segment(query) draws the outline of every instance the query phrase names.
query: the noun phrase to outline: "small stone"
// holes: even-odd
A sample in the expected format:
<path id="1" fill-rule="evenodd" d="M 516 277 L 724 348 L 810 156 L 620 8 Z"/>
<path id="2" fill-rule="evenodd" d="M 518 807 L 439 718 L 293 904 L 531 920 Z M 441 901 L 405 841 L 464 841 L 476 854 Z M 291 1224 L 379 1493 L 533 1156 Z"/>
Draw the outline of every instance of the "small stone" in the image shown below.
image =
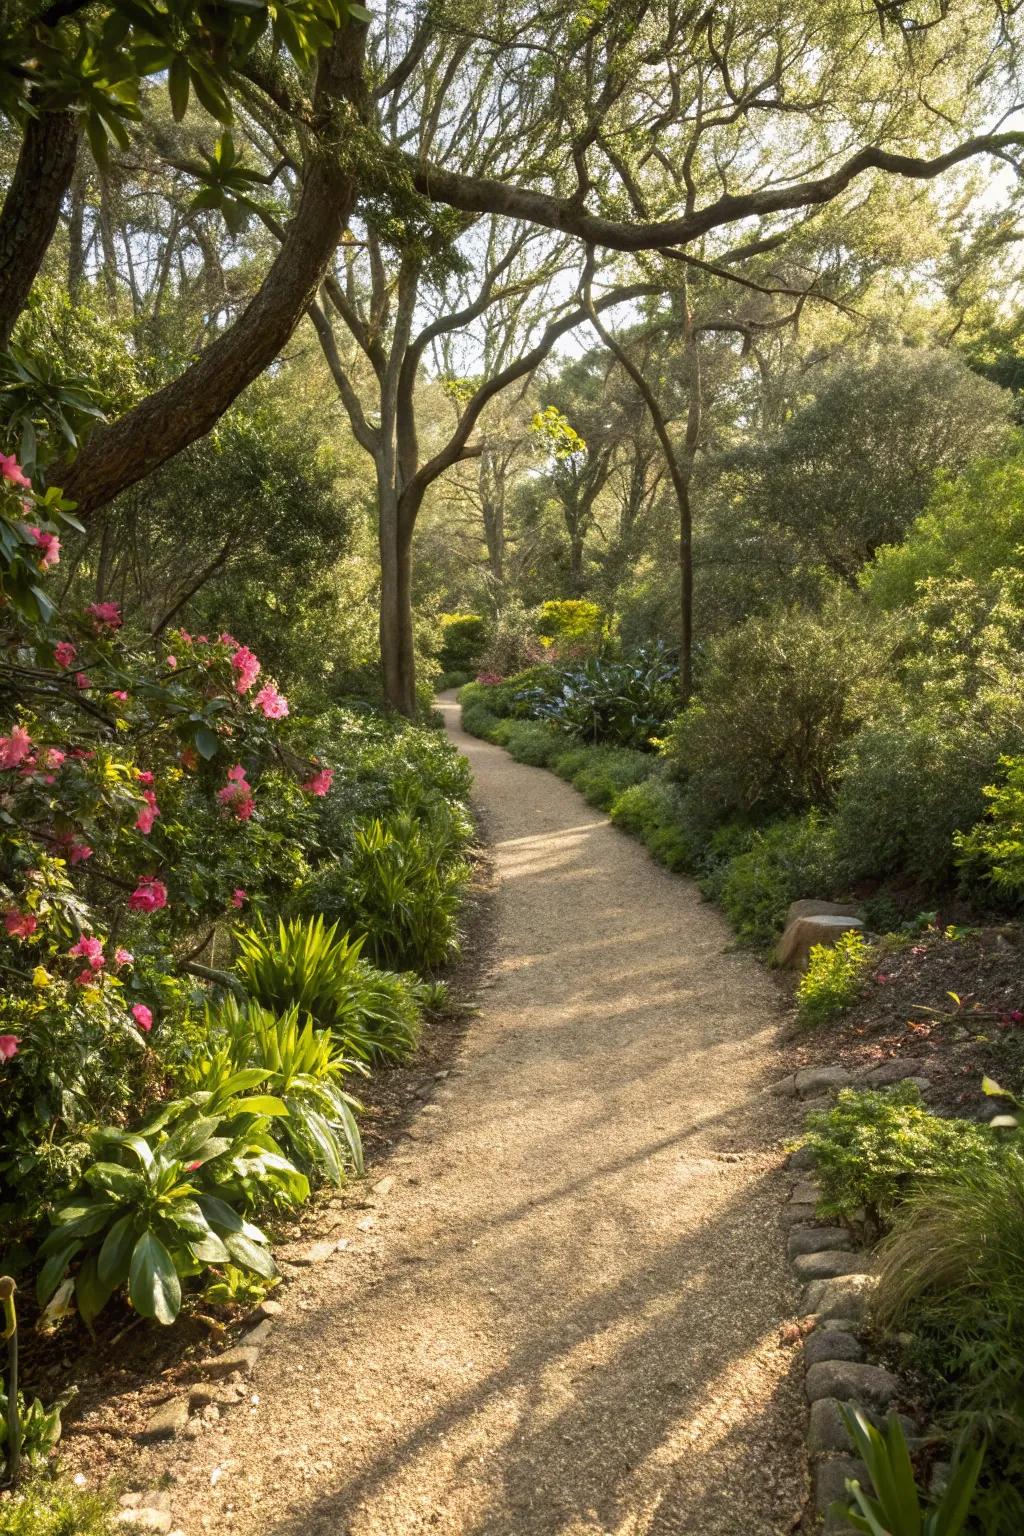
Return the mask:
<path id="1" fill-rule="evenodd" d="M 142 1443 L 148 1443 L 171 1439 L 184 1428 L 188 1418 L 188 1400 L 184 1397 L 171 1399 L 159 1405 L 147 1419 L 144 1429 L 138 1434 L 137 1439 Z"/>
<path id="2" fill-rule="evenodd" d="M 822 1398 L 833 1398 L 867 1404 L 879 1408 L 887 1408 L 899 1393 L 901 1384 L 898 1378 L 880 1366 L 850 1361 L 835 1360 L 818 1362 L 807 1369 L 805 1387 L 808 1402 L 813 1403 Z"/>
<path id="3" fill-rule="evenodd" d="M 854 1319 L 846 1318 L 822 1319 L 818 1317 L 816 1326 L 818 1330 L 825 1333 L 842 1332 L 857 1334 L 860 1327 L 859 1321 Z"/>
<path id="4" fill-rule="evenodd" d="M 239 1346 L 220 1355 L 209 1358 L 199 1363 L 199 1369 L 208 1376 L 215 1378 L 226 1377 L 237 1371 L 242 1376 L 249 1376 L 254 1368 L 259 1354 L 258 1348 Z"/>
<path id="5" fill-rule="evenodd" d="M 336 1244 L 332 1241 L 321 1241 L 313 1244 L 306 1249 L 292 1257 L 292 1262 L 297 1265 L 306 1266 L 318 1264 L 331 1257 L 336 1250 Z"/>
<path id="6" fill-rule="evenodd" d="M 210 1423 L 218 1421 L 220 1417 L 220 1407 L 215 1403 L 208 1403 L 201 1409 L 201 1416 L 205 1422 Z"/>
<path id="7" fill-rule="evenodd" d="M 900 1082 L 906 1079 L 923 1075 L 928 1065 L 927 1058 L 897 1058 L 888 1060 L 859 1074 L 859 1081 L 872 1086 L 883 1086 Z"/>
<path id="8" fill-rule="evenodd" d="M 849 1496 L 845 1486 L 848 1479 L 856 1479 L 867 1492 L 872 1491 L 866 1467 L 860 1460 L 847 1456 L 837 1456 L 821 1460 L 817 1463 L 814 1473 L 814 1489 L 816 1506 L 822 1515 L 827 1515 L 830 1505 L 837 1500 L 846 1501 Z M 848 1528 L 843 1524 L 831 1527 L 834 1531 Z"/>
<path id="9" fill-rule="evenodd" d="M 790 1204 L 810 1204 L 816 1206 L 821 1197 L 820 1185 L 811 1181 L 801 1181 L 795 1187 L 790 1197 Z"/>
<path id="10" fill-rule="evenodd" d="M 816 1156 L 813 1148 L 807 1145 L 802 1145 L 794 1150 L 787 1159 L 787 1166 L 790 1170 L 801 1172 L 814 1170 L 816 1163 Z"/>
<path id="11" fill-rule="evenodd" d="M 358 1231 L 367 1232 L 373 1230 L 376 1225 L 376 1218 L 372 1216 L 368 1216 L 361 1219 L 356 1225 Z"/>
<path id="12" fill-rule="evenodd" d="M 792 1259 L 793 1268 L 800 1279 L 806 1281 L 867 1272 L 868 1257 L 862 1253 L 831 1250 L 822 1252 L 799 1255 Z"/>
<path id="13" fill-rule="evenodd" d="M 267 1341 L 274 1326 L 273 1320 L 269 1318 L 262 1321 L 243 1336 L 240 1342 L 243 1348 L 259 1348 Z"/>
<path id="14" fill-rule="evenodd" d="M 862 1361 L 864 1356 L 863 1346 L 853 1333 L 838 1329 L 832 1330 L 814 1330 L 804 1341 L 804 1362 L 807 1367 L 826 1361 L 844 1360 L 849 1361 Z"/>
<path id="15" fill-rule="evenodd" d="M 835 1452 L 849 1452 L 852 1447 L 842 1416 L 842 1404 L 838 1399 L 827 1397 L 814 1401 L 810 1408 L 807 1439 L 808 1448 L 812 1455 L 817 1456 Z"/>
<path id="16" fill-rule="evenodd" d="M 799 1254 L 808 1254 L 834 1250 L 850 1249 L 853 1241 L 851 1233 L 844 1227 L 809 1226 L 807 1227 L 793 1227 L 790 1231 L 788 1242 L 788 1253 L 791 1258 Z"/>
<path id="17" fill-rule="evenodd" d="M 835 1065 L 802 1069 L 795 1074 L 795 1086 L 797 1095 L 802 1099 L 808 1099 L 820 1094 L 849 1085 L 853 1080 L 853 1073 L 841 1066 Z"/>
<path id="18" fill-rule="evenodd" d="M 788 1225 L 803 1225 L 811 1223 L 815 1220 L 817 1209 L 817 1201 L 812 1204 L 788 1204 L 782 1208 L 781 1215 L 783 1222 Z"/>
<path id="19" fill-rule="evenodd" d="M 262 1300 L 252 1315 L 255 1320 L 259 1321 L 279 1317 L 283 1311 L 283 1304 L 279 1301 L 269 1297 Z"/>
<path id="20" fill-rule="evenodd" d="M 373 1190 L 377 1195 L 384 1196 L 391 1192 L 395 1185 L 395 1179 L 393 1175 L 388 1175 L 383 1178 L 373 1185 Z"/>
<path id="21" fill-rule="evenodd" d="M 169 1510 L 141 1505 L 133 1508 L 127 1508 L 120 1510 L 117 1516 L 117 1522 L 135 1529 L 158 1533 L 165 1533 L 171 1531 L 172 1517 Z"/>
<path id="22" fill-rule="evenodd" d="M 863 1317 L 877 1282 L 872 1275 L 858 1274 L 812 1281 L 806 1290 L 806 1311 L 816 1314 L 821 1322 L 830 1319 L 851 1319 L 858 1321 Z"/>

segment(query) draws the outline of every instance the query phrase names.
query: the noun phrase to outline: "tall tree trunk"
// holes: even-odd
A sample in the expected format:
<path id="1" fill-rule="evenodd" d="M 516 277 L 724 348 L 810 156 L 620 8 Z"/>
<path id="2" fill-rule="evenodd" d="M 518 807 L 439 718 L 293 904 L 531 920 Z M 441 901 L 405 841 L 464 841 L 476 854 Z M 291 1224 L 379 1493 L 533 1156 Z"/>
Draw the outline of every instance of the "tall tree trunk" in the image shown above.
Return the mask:
<path id="1" fill-rule="evenodd" d="M 68 288 L 72 303 L 77 304 L 80 298 L 85 272 L 84 226 L 84 213 L 85 199 L 81 173 L 72 179 L 70 209 L 68 223 Z"/>
<path id="2" fill-rule="evenodd" d="M 409 718 L 415 717 L 417 703 L 412 594 L 412 530 L 400 517 L 400 501 L 393 484 L 383 483 L 378 478 L 379 516 L 379 545 L 381 566 L 380 643 L 383 684 L 386 698 L 394 709 Z"/>
<path id="3" fill-rule="evenodd" d="M 78 124 L 71 112 L 41 112 L 27 122 L 14 174 L 0 213 L 0 347 L 7 344 L 56 229 L 63 200 L 72 179 L 77 152 Z"/>

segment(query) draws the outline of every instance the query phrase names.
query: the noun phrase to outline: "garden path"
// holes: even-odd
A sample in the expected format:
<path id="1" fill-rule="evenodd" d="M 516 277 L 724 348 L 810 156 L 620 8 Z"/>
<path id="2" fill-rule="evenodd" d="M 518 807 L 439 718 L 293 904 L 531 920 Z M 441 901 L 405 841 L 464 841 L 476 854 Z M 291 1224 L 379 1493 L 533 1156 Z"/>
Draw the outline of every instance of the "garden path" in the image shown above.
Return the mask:
<path id="1" fill-rule="evenodd" d="M 376 1179 L 394 1177 L 370 1216 L 346 1215 L 351 1246 L 292 1285 L 253 1382 L 260 1403 L 235 1410 L 176 1465 L 175 1522 L 192 1532 L 301 1536 L 773 1536 L 792 1531 L 803 1502 L 805 1459 L 798 1351 L 780 1342 L 780 1327 L 794 1307 L 778 1213 L 785 1196 L 779 1147 L 785 1109 L 762 1090 L 772 1074 L 777 1003 L 770 979 L 751 957 L 729 951 L 726 924 L 687 881 L 668 874 L 561 781 L 461 732 L 455 703 L 442 700 L 450 735 L 472 762 L 477 802 L 496 872 L 497 955 L 453 1073 Z"/>

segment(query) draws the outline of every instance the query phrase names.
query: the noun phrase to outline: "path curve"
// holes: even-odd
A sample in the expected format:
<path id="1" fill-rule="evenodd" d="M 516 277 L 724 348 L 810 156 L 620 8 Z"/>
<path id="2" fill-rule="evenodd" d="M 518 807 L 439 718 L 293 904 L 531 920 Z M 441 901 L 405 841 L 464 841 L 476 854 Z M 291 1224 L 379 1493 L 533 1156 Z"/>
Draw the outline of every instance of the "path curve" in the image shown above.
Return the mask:
<path id="1" fill-rule="evenodd" d="M 777 1003 L 769 978 L 751 957 L 728 952 L 729 930 L 690 883 L 664 871 L 563 782 L 461 732 L 452 697 L 441 700 L 451 737 L 468 756 L 496 870 L 498 954 L 455 1070 L 376 1178 L 395 1177 L 370 1218 L 345 1215 L 352 1246 L 293 1285 L 253 1382 L 260 1402 L 236 1410 L 173 1468 L 175 1524 L 263 1536 L 414 1536 L 781 1536 L 792 1529 L 803 1502 L 805 1473 L 797 1350 L 780 1343 L 780 1327 L 794 1309 L 778 1212 L 785 1195 L 779 1147 L 784 1110 L 762 1090 L 772 1075 Z"/>

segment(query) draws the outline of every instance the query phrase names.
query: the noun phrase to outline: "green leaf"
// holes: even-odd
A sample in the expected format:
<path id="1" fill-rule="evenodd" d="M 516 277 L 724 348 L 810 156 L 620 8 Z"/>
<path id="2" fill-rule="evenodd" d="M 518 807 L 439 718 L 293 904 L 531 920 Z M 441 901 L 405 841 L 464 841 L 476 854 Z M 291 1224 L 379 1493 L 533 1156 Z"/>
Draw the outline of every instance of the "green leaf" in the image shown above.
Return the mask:
<path id="1" fill-rule="evenodd" d="M 89 1327 L 105 1305 L 112 1293 L 113 1287 L 104 1283 L 98 1273 L 98 1254 L 90 1253 L 82 1263 L 76 1280 L 75 1293 L 78 1310 L 83 1322 Z"/>
<path id="2" fill-rule="evenodd" d="M 128 1275 L 136 1234 L 136 1216 L 130 1212 L 114 1222 L 105 1237 L 98 1254 L 98 1276 L 100 1281 L 113 1288 L 123 1284 Z"/>
<path id="3" fill-rule="evenodd" d="M 83 1245 L 80 1240 L 74 1239 L 55 1250 L 45 1262 L 37 1277 L 36 1286 L 37 1300 L 40 1306 L 44 1306 L 58 1288 L 71 1260 Z"/>
<path id="4" fill-rule="evenodd" d="M 283 1116 L 288 1114 L 288 1106 L 283 1100 L 272 1095 L 258 1095 L 234 1099 L 225 1109 L 225 1114 L 233 1115 L 243 1113 L 250 1113 L 262 1116 Z"/>
<path id="5" fill-rule="evenodd" d="M 218 736 L 205 724 L 196 729 L 194 740 L 196 749 L 205 760 L 210 760 L 217 754 L 220 744 Z"/>
<path id="6" fill-rule="evenodd" d="M 277 1272 L 273 1259 L 267 1248 L 241 1233 L 232 1233 L 225 1236 L 224 1241 L 232 1260 L 240 1267 L 252 1270 L 266 1279 L 274 1278 Z"/>
<path id="7" fill-rule="evenodd" d="M 137 1198 L 145 1189 L 144 1181 L 138 1174 L 117 1164 L 102 1162 L 98 1162 L 89 1167 L 85 1173 L 85 1179 L 93 1187 L 105 1193 L 112 1194 L 122 1199 Z"/>
<path id="8" fill-rule="evenodd" d="M 174 121 L 180 122 L 184 118 L 188 105 L 190 89 L 190 74 L 187 60 L 184 55 L 176 52 L 170 64 L 168 74 L 168 88 Z"/>
<path id="9" fill-rule="evenodd" d="M 181 1306 L 181 1290 L 180 1281 L 169 1251 L 154 1233 L 146 1231 L 137 1240 L 131 1257 L 129 1273 L 129 1296 L 134 1307 L 141 1316 L 154 1318 L 165 1326 L 175 1321 Z"/>

